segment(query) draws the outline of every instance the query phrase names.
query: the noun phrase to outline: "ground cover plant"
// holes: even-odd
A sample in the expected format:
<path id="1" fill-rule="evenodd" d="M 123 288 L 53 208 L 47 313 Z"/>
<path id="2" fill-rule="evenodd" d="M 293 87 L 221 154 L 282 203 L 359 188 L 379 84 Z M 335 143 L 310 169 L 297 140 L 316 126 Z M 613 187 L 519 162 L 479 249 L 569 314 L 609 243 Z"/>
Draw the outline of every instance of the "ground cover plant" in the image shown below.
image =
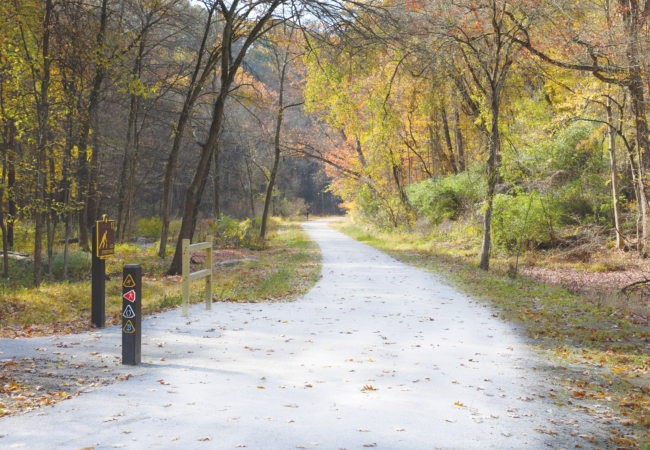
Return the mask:
<path id="1" fill-rule="evenodd" d="M 359 225 L 347 220 L 332 225 L 347 235 L 387 253 L 401 261 L 439 274 L 458 289 L 480 300 L 484 306 L 492 309 L 494 317 L 520 324 L 530 339 L 530 345 L 551 365 L 545 368 L 565 389 L 548 393 L 557 403 L 570 408 L 579 408 L 589 414 L 595 415 L 605 423 L 615 421 L 625 426 L 627 432 L 612 435 L 608 442 L 589 444 L 617 448 L 637 448 L 650 445 L 650 328 L 644 318 L 625 308 L 622 300 L 607 300 L 603 294 L 573 293 L 561 286 L 551 285 L 520 276 L 514 279 L 508 275 L 508 264 L 486 272 L 477 268 L 476 252 L 454 250 L 453 246 L 440 245 L 415 233 L 398 233 L 382 232 L 363 224 Z M 599 402 L 615 410 L 614 414 L 604 413 L 595 406 Z"/>

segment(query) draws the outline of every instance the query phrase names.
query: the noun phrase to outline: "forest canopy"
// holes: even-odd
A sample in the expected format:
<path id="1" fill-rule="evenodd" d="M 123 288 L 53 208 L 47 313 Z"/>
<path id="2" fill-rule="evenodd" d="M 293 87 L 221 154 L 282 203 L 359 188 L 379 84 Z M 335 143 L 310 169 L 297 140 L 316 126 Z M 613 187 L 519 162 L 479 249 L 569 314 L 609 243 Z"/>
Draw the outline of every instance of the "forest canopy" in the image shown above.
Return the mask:
<path id="1" fill-rule="evenodd" d="M 6 268 L 20 223 L 33 230 L 34 283 L 40 284 L 44 246 L 50 268 L 55 240 L 78 238 L 81 249 L 88 249 L 89 228 L 105 212 L 116 219 L 118 242 L 133 239 L 140 220 L 147 220 L 156 235 L 159 257 L 173 256 L 168 273 L 179 273 L 181 239 L 193 238 L 202 221 L 210 220 L 215 231 L 222 220 L 251 220 L 262 240 L 272 214 L 336 214 L 345 209 L 357 219 L 382 229 L 409 230 L 420 227 L 430 233 L 470 236 L 480 244 L 480 267 L 488 270 L 492 252 L 515 253 L 534 247 L 552 247 L 589 233 L 607 236 L 616 248 L 633 249 L 646 256 L 648 237 L 647 169 L 650 163 L 650 133 L 647 122 L 649 2 L 630 0 L 591 2 L 519 0 L 375 1 L 262 0 L 257 2 L 164 0 L 10 0 L 0 3 L 0 138 L 2 163 L 0 217 Z"/>

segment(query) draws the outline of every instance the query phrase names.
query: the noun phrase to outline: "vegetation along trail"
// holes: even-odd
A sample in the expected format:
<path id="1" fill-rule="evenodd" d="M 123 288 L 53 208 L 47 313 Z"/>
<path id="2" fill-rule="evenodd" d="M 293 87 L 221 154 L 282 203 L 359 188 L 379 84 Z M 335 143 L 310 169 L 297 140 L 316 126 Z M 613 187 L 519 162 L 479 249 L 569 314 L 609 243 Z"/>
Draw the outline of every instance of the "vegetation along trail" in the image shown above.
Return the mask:
<path id="1" fill-rule="evenodd" d="M 573 407 L 560 406 L 562 393 L 548 394 L 554 387 L 552 374 L 514 327 L 492 316 L 492 311 L 453 290 L 431 274 L 399 262 L 330 228 L 326 219 L 305 223 L 304 227 L 322 248 L 322 279 L 300 301 L 280 303 L 216 303 L 209 312 L 200 304 L 193 307 L 189 318 L 182 319 L 178 309 L 147 317 L 143 323 L 144 363 L 136 368 L 129 379 L 24 415 L 4 419 L 0 425 L 4 445 L 25 444 L 25 448 L 52 449 L 93 447 L 97 449 L 123 446 L 131 448 L 214 448 L 315 448 L 332 449 L 376 446 L 383 449 L 527 448 L 591 447 L 588 440 L 610 431 Z M 14 340 L 4 358 L 36 356 L 39 348 L 53 345 L 49 338 Z M 120 329 L 107 327 L 93 349 L 110 358 L 120 355 Z M 87 350 L 80 345 L 65 349 L 67 356 L 80 361 L 88 358 Z M 73 337 L 84 344 L 91 336 L 81 334 Z M 562 425 L 550 432 L 549 421 Z"/>

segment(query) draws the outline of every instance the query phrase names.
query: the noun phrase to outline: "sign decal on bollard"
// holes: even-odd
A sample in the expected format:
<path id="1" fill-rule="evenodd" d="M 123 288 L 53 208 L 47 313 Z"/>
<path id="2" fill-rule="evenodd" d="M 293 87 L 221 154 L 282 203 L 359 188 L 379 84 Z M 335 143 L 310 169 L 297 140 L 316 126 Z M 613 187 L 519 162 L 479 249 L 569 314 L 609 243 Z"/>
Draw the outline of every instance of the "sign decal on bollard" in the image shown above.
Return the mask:
<path id="1" fill-rule="evenodd" d="M 142 270 L 140 265 L 125 265 L 123 269 L 123 293 L 122 316 L 122 365 L 138 365 L 141 361 L 141 341 L 142 327 L 141 323 L 142 301 Z"/>
<path id="2" fill-rule="evenodd" d="M 126 287 L 131 288 L 135 287 L 135 283 L 133 279 L 130 274 L 129 274 L 125 280 L 124 279 L 123 286 Z"/>
<path id="3" fill-rule="evenodd" d="M 130 320 L 127 320 L 127 322 L 123 329 L 124 333 L 134 333 L 135 331 L 135 329 L 133 325 Z"/>
<path id="4" fill-rule="evenodd" d="M 122 296 L 125 298 L 125 299 L 131 302 L 134 302 L 136 299 L 136 293 L 133 289 L 131 290 Z"/>
<path id="5" fill-rule="evenodd" d="M 127 306 L 123 313 L 123 317 L 130 319 L 136 316 L 135 315 L 135 314 L 131 306 L 132 305 L 127 305 Z"/>

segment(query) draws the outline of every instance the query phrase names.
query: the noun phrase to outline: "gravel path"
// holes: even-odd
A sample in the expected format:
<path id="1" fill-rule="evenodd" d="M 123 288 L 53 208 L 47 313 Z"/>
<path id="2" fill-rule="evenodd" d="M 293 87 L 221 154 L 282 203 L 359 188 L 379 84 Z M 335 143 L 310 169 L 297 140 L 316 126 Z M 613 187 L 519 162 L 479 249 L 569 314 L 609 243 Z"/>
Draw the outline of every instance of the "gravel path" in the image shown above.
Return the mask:
<path id="1" fill-rule="evenodd" d="M 598 429 L 586 422 L 589 417 L 560 406 L 547 395 L 551 382 L 542 378 L 547 371 L 535 370 L 540 361 L 514 327 L 492 317 L 493 311 L 454 291 L 429 273 L 411 267 L 335 231 L 324 220 L 308 222 L 305 227 L 322 248 L 323 278 L 305 297 L 293 303 L 215 304 L 212 311 L 205 311 L 203 303 L 192 308 L 189 320 L 180 317 L 180 309 L 143 320 L 144 364 L 132 369 L 133 377 L 49 407 L 0 421 L 0 448 L 55 449 L 105 448 L 226 449 L 246 447 L 252 449 L 358 449 L 375 445 L 379 449 L 521 449 L 590 447 L 585 440 L 567 435 L 574 427 L 580 434 Z M 109 365 L 124 374 L 124 366 L 115 366 L 113 355 L 120 355 L 119 328 L 109 328 L 99 333 L 69 337 L 80 343 L 59 357 L 77 363 L 102 356 Z M 63 339 L 59 337 L 0 341 L 1 358 L 34 357 Z M 551 428 L 560 433 L 555 437 L 534 430 Z M 553 427 L 548 418 L 566 425 Z"/>

